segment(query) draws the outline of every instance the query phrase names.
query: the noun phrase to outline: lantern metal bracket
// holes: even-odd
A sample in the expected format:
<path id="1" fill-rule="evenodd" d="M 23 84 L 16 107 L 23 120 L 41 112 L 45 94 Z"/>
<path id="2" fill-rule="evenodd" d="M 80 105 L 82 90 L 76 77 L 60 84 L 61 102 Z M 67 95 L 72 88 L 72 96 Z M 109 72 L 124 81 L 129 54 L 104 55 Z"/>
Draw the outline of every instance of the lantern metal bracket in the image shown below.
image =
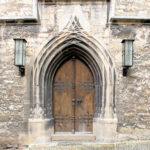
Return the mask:
<path id="1" fill-rule="evenodd" d="M 25 74 L 25 67 L 23 66 L 19 66 L 19 72 L 21 76 L 24 76 Z"/>
<path id="2" fill-rule="evenodd" d="M 123 70 L 123 76 L 128 76 L 129 68 L 130 67 L 124 67 Z"/>

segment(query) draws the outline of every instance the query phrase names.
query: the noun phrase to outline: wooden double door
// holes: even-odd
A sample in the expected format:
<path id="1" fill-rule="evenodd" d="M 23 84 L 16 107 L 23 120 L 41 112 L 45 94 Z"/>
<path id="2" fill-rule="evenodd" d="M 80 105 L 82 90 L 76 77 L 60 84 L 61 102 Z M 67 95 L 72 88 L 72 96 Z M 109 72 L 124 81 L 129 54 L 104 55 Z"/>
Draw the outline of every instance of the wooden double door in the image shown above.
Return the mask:
<path id="1" fill-rule="evenodd" d="M 54 123 L 54 127 L 55 133 L 74 133 L 78 132 L 87 133 L 91 133 L 93 130 L 93 126 L 94 104 L 94 83 L 93 76 L 90 70 L 87 65 L 86 65 L 80 60 L 73 56 L 72 58 L 68 60 L 64 63 L 61 66 L 57 71 L 54 78 L 53 87 L 53 107 Z"/>

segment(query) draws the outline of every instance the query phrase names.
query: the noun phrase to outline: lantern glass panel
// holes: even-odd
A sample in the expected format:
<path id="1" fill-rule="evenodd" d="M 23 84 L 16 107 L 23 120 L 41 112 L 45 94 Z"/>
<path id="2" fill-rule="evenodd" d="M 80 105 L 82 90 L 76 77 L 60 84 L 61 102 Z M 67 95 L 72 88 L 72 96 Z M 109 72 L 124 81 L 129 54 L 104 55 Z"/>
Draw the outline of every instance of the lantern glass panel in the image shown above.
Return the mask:
<path id="1" fill-rule="evenodd" d="M 25 58 L 26 54 L 26 41 L 24 39 L 23 44 L 23 67 L 25 64 L 25 62 L 26 58 L 25 60 L 26 56 Z"/>
<path id="2" fill-rule="evenodd" d="M 133 41 L 135 40 L 131 39 L 125 39 L 122 41 L 123 45 L 123 49 L 122 56 L 123 54 L 122 58 L 124 59 L 122 59 L 123 63 L 123 67 L 131 67 L 133 64 Z"/>
<path id="3" fill-rule="evenodd" d="M 20 66 L 24 66 L 25 64 L 25 56 L 26 42 L 24 39 L 15 39 L 15 65 Z"/>
<path id="4" fill-rule="evenodd" d="M 122 47 L 123 45 L 122 54 L 122 65 L 125 66 L 125 43 L 123 43 Z"/>
<path id="5" fill-rule="evenodd" d="M 124 60 L 124 65 L 126 66 L 130 66 L 128 67 L 132 66 L 132 60 L 133 46 L 133 41 L 131 41 L 127 40 L 126 42 L 125 40 L 125 47 Z"/>

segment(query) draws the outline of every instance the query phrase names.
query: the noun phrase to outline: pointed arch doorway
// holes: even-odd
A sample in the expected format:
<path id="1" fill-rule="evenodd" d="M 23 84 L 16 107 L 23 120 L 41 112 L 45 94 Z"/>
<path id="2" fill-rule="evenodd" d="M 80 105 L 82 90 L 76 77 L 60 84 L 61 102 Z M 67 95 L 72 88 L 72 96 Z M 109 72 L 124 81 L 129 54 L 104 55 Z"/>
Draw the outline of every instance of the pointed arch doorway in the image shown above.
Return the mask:
<path id="1" fill-rule="evenodd" d="M 81 28 L 75 19 L 75 25 L 77 26 L 67 28 L 57 36 L 50 38 L 47 43 L 43 48 L 36 58 L 31 72 L 31 100 L 30 104 L 31 109 L 30 114 L 29 125 L 30 129 L 29 134 L 37 134 L 37 127 L 40 131 L 36 137 L 41 136 L 44 132 L 44 136 L 50 135 L 52 141 L 59 137 L 59 138 L 59 140 L 64 140 L 64 135 L 60 137 L 58 133 L 56 137 L 54 132 L 72 132 L 76 132 L 80 131 L 85 132 L 93 132 L 97 140 L 106 141 L 110 141 L 114 140 L 116 135 L 117 121 L 115 102 L 115 90 L 116 74 L 115 67 L 111 58 L 107 50 L 95 39 L 87 33 Z M 85 119 L 85 122 L 92 121 L 90 129 L 86 128 L 81 128 L 85 126 L 85 123 L 79 125 L 80 128 L 71 127 L 76 124 L 70 124 L 74 121 L 72 120 L 77 121 L 74 116 L 74 114 L 69 116 L 67 113 L 59 113 L 59 110 L 54 116 L 54 89 L 57 85 L 53 82 L 59 71 L 65 62 L 72 58 L 72 56 L 76 56 L 91 72 L 94 80 L 94 102 L 93 111 L 94 111 L 92 119 Z M 62 121 L 63 117 L 64 118 L 70 120 L 69 129 L 65 128 Z M 81 95 L 75 97 L 75 104 L 81 105 L 83 100 L 79 96 Z M 70 108 L 72 108 L 73 99 L 71 96 Z M 56 128 L 56 123 L 58 126 L 62 126 L 62 129 Z M 66 107 L 67 111 L 68 106 L 65 105 L 60 108 L 62 109 Z M 58 104 L 59 99 L 58 97 L 55 104 Z M 78 137 L 72 134 L 68 136 Z M 70 84 L 71 87 L 75 86 L 74 84 Z M 65 89 L 64 85 L 60 85 Z M 59 115 L 63 115 L 62 119 Z M 85 133 L 80 136 L 85 136 Z M 37 123 L 37 119 L 40 121 Z M 68 70 L 67 68 L 65 72 Z M 56 122 L 60 122 L 57 124 Z M 81 92 L 81 90 L 78 91 Z M 89 134 L 91 136 L 93 135 Z M 69 139 L 71 138 L 67 137 Z"/>
<path id="2" fill-rule="evenodd" d="M 53 84 L 53 107 L 54 125 L 54 129 L 55 133 L 92 133 L 93 131 L 93 127 L 94 105 L 94 79 L 92 73 L 89 68 L 85 63 L 75 56 L 72 56 L 72 57 L 66 60 L 58 69 L 54 77 Z"/>

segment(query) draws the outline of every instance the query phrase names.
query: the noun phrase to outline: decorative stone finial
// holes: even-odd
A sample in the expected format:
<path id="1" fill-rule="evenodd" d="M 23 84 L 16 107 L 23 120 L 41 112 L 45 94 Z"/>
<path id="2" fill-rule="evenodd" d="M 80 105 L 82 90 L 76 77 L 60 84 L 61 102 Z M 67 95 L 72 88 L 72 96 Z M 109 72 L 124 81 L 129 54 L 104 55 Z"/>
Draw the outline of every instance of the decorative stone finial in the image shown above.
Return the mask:
<path id="1" fill-rule="evenodd" d="M 69 27 L 69 30 L 74 31 L 78 31 L 83 29 L 80 24 L 78 18 L 75 16 L 72 22 Z"/>

